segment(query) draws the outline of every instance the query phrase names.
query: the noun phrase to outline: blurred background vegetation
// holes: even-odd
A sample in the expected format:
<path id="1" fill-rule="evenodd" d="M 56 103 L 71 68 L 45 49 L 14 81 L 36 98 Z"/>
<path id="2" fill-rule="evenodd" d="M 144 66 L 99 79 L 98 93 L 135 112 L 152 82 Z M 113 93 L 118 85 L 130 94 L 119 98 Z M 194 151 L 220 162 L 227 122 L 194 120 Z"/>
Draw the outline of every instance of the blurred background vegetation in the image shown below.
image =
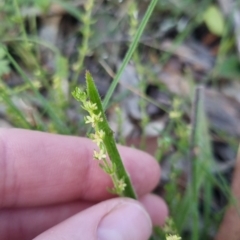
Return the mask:
<path id="1" fill-rule="evenodd" d="M 85 136 L 87 131 L 83 121 L 84 114 L 79 105 L 71 96 L 71 92 L 76 85 L 84 84 L 85 70 L 89 70 L 94 77 L 102 99 L 109 93 L 110 100 L 105 103 L 107 107 L 106 113 L 118 143 L 143 149 L 156 157 L 162 167 L 162 178 L 155 192 L 165 198 L 169 206 L 171 218 L 163 230 L 156 228 L 155 239 L 161 239 L 164 234 L 178 233 L 185 239 L 222 239 L 217 232 L 227 226 L 221 223 L 228 205 L 233 202 L 235 193 L 231 191 L 231 180 L 239 181 L 232 174 L 237 165 L 236 158 L 240 135 L 240 67 L 239 63 L 240 49 L 240 9 L 238 1 L 218 0 L 158 0 L 143 31 L 139 30 L 150 1 L 126 0 L 122 1 L 92 0 L 64 1 L 56 0 L 0 0 L 0 127 L 16 127 L 70 135 Z M 117 87 L 112 95 L 108 92 L 113 79 Z M 125 60 L 128 52 L 133 52 L 130 61 Z M 135 50 L 133 42 L 138 44 Z M 136 36 L 140 37 L 136 43 Z"/>

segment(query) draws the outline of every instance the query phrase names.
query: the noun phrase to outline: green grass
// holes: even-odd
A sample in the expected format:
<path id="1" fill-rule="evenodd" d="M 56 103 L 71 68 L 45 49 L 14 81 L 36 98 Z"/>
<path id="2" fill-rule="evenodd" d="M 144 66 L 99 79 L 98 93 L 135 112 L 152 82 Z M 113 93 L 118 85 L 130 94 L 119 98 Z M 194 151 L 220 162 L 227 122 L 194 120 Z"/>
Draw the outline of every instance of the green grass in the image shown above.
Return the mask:
<path id="1" fill-rule="evenodd" d="M 146 147 L 145 134 L 145 128 L 150 120 L 145 108 L 149 102 L 164 111 L 168 117 L 168 123 L 159 137 L 158 142 L 159 148 L 155 154 L 159 162 L 174 150 L 169 159 L 171 171 L 170 176 L 171 181 L 164 183 L 164 196 L 170 208 L 170 216 L 174 223 L 176 230 L 185 240 L 212 239 L 212 233 L 216 231 L 224 212 L 215 213 L 212 209 L 213 205 L 214 189 L 218 188 L 228 201 L 232 201 L 229 184 L 222 175 L 212 174 L 213 164 L 213 155 L 211 147 L 211 136 L 202 104 L 202 98 L 193 104 L 195 83 L 193 74 L 186 71 L 183 75 L 191 81 L 192 91 L 191 96 L 180 97 L 170 92 L 163 84 L 158 81 L 158 77 L 154 70 L 155 65 L 164 66 L 174 54 L 176 50 L 186 39 L 191 38 L 196 30 L 205 25 L 204 14 L 214 1 L 206 0 L 200 2 L 193 0 L 172 1 L 164 0 L 160 1 L 154 0 L 148 2 L 148 6 L 144 3 L 134 0 L 128 5 L 121 4 L 117 1 L 110 1 L 104 5 L 94 3 L 77 8 L 71 5 L 71 1 L 50 1 L 61 5 L 67 14 L 80 24 L 74 29 L 80 40 L 71 59 L 67 56 L 54 44 L 39 39 L 37 31 L 41 24 L 40 14 L 32 14 L 27 17 L 21 15 L 21 10 L 28 7 L 38 9 L 42 14 L 48 10 L 49 5 L 45 1 L 21 0 L 5 1 L 0 8 L 0 16 L 3 20 L 0 26 L 0 103 L 5 109 L 4 118 L 14 127 L 72 135 L 86 134 L 83 118 L 85 114 L 75 102 L 71 95 L 71 91 L 79 84 L 78 76 L 84 73 L 87 68 L 95 70 L 102 57 L 109 65 L 108 66 L 114 73 L 111 77 L 111 82 L 103 99 L 103 107 L 107 110 L 114 105 L 119 105 L 126 95 L 119 95 L 116 90 L 123 73 L 129 63 L 134 64 L 139 78 L 139 84 L 138 89 L 126 90 L 126 94 L 138 94 L 141 98 L 140 107 L 143 118 L 140 123 L 142 130 L 142 148 Z M 240 76 L 237 53 L 234 49 L 235 42 L 230 20 L 225 19 L 227 23 L 219 45 L 219 50 L 213 70 L 206 74 L 205 82 L 218 88 L 222 84 L 218 81 L 221 76 L 232 79 Z M 159 30 L 159 22 L 166 20 L 176 27 L 182 17 L 187 17 L 186 26 L 175 34 L 172 49 L 165 51 L 146 44 L 142 39 L 155 36 Z M 147 84 L 154 84 L 163 92 L 169 95 L 172 102 L 170 109 L 160 105 L 157 101 L 146 95 Z M 179 182 L 184 176 L 184 172 L 178 168 L 179 160 L 188 158 L 185 171 L 192 173 L 184 187 Z M 103 38 L 100 26 L 96 25 L 99 20 L 108 22 L 112 12 L 116 12 L 115 21 L 110 27 L 104 28 Z M 191 129 L 185 115 L 194 104 L 196 122 Z M 53 69 L 46 66 L 41 54 L 43 48 L 52 55 Z M 237 140 L 219 133 L 219 136 L 236 149 Z M 111 61 L 117 64 L 114 54 L 122 61 L 116 72 Z M 122 39 L 110 42 L 111 38 L 116 33 L 123 34 Z M 109 78 L 108 71 L 101 65 L 101 71 Z M 9 84 L 13 77 L 17 78 L 19 83 Z M 31 110 L 22 107 L 18 102 L 24 102 Z M 161 232 L 158 228 L 155 239 L 160 239 Z M 158 56 L 155 62 L 151 60 L 151 56 Z M 121 142 L 125 141 L 120 133 Z M 196 154 L 192 154 L 193 150 L 198 150 Z M 160 37 L 159 43 L 165 39 Z M 98 76 L 98 72 L 94 74 L 94 78 Z M 105 60 L 104 55 L 110 57 Z M 124 119 L 118 123 L 123 124 Z M 71 118 L 69 112 L 73 113 Z M 191 136 L 191 145 L 189 140 Z"/>

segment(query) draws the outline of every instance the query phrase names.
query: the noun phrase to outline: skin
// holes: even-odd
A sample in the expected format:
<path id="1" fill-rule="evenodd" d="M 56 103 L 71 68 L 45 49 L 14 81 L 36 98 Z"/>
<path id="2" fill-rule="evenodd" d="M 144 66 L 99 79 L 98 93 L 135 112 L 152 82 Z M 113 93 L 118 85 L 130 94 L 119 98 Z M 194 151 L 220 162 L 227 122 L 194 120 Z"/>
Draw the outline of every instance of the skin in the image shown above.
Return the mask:
<path id="1" fill-rule="evenodd" d="M 119 150 L 126 168 L 131 178 L 134 187 L 139 197 L 139 201 L 115 197 L 106 191 L 106 188 L 112 186 L 110 177 L 105 174 L 99 166 L 97 161 L 92 159 L 93 151 L 96 147 L 92 141 L 85 138 L 58 135 L 34 131 L 15 129 L 0 129 L 0 231 L 2 240 L 23 240 L 34 239 L 39 240 L 44 239 L 50 240 L 73 239 L 106 240 L 110 239 L 123 240 L 132 239 L 147 240 L 151 233 L 152 225 L 162 225 L 167 215 L 167 206 L 161 198 L 150 193 L 159 182 L 160 174 L 160 169 L 155 159 L 146 153 L 125 147 L 119 146 Z"/>

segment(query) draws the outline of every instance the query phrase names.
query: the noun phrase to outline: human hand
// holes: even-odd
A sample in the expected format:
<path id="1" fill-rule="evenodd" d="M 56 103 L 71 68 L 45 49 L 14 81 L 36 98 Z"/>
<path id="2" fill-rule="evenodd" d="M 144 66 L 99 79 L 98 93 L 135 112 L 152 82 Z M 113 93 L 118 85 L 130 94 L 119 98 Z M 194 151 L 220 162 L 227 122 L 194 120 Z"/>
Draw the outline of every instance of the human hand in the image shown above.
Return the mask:
<path id="1" fill-rule="evenodd" d="M 147 240 L 151 233 L 152 225 L 162 225 L 167 214 L 167 208 L 163 200 L 153 194 L 149 194 L 159 181 L 160 171 L 158 164 L 151 156 L 143 152 L 125 147 L 119 147 L 120 153 L 139 198 L 139 202 L 128 198 L 115 198 L 105 189 L 112 186 L 110 178 L 100 168 L 97 161 L 92 157 L 95 146 L 90 140 L 83 138 L 57 135 L 33 131 L 14 129 L 1 129 L 0 134 L 0 232 L 1 240 L 26 240 L 30 239 L 41 240 L 79 239 L 90 240 Z"/>

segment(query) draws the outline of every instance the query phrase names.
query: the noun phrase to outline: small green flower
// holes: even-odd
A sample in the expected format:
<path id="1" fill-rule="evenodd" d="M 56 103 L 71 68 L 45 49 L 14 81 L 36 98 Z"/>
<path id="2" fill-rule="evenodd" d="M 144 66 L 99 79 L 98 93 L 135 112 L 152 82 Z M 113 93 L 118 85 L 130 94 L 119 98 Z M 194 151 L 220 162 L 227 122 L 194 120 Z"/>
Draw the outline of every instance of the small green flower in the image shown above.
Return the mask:
<path id="1" fill-rule="evenodd" d="M 98 115 L 94 115 L 95 117 L 95 121 L 98 123 L 103 121 L 103 119 L 101 113 L 100 111 Z"/>
<path id="2" fill-rule="evenodd" d="M 121 193 L 125 190 L 126 184 L 123 179 L 119 179 L 121 180 L 118 180 L 117 184 L 117 188 L 120 193 Z"/>
<path id="3" fill-rule="evenodd" d="M 95 127 L 95 119 L 94 115 L 92 116 L 88 116 L 84 117 L 84 119 L 86 124 L 92 124 L 92 127 Z"/>
<path id="4" fill-rule="evenodd" d="M 116 171 L 114 172 L 111 174 L 110 174 L 113 180 L 114 187 L 111 190 L 110 188 L 110 192 L 114 193 L 112 194 L 118 194 L 116 195 L 122 196 L 124 191 L 127 186 L 127 185 L 124 180 L 124 178 L 119 179 L 116 174 Z"/>
<path id="5" fill-rule="evenodd" d="M 93 111 L 97 109 L 97 107 L 96 103 L 93 103 L 89 101 L 85 101 L 84 103 L 83 101 L 83 107 L 82 105 L 83 109 L 85 109 L 87 111 L 92 113 Z"/>
<path id="6" fill-rule="evenodd" d="M 116 165 L 114 163 L 110 162 L 109 163 L 107 166 L 105 166 L 103 170 L 113 178 L 116 177 Z M 113 180 L 114 186 L 116 185 L 116 184 Z"/>
<path id="7" fill-rule="evenodd" d="M 169 117 L 172 119 L 177 119 L 181 117 L 182 115 L 183 114 L 179 111 L 172 111 L 169 113 Z"/>
<path id="8" fill-rule="evenodd" d="M 86 124 L 91 124 L 94 129 L 95 127 L 98 123 L 103 121 L 103 117 L 102 119 L 100 111 L 99 114 L 95 114 L 91 112 L 89 112 L 90 114 L 90 116 L 86 116 L 84 119 Z"/>
<path id="9" fill-rule="evenodd" d="M 95 134 L 91 134 L 90 137 L 93 141 L 94 142 L 96 143 L 99 148 L 100 148 L 100 147 L 102 144 L 102 139 L 98 137 L 96 133 Z"/>
<path id="10" fill-rule="evenodd" d="M 97 144 L 99 148 L 102 148 L 103 143 L 103 139 L 105 136 L 105 132 L 103 130 L 99 130 L 93 134 L 90 134 L 90 137 L 93 141 L 94 142 Z"/>
<path id="11" fill-rule="evenodd" d="M 108 158 L 107 157 L 106 152 L 104 150 L 100 149 L 100 151 L 98 151 L 94 150 L 94 158 L 100 161 L 101 160 Z"/>
<path id="12" fill-rule="evenodd" d="M 168 235 L 166 239 L 169 240 L 181 240 L 182 238 L 180 236 L 174 235 Z"/>
<path id="13" fill-rule="evenodd" d="M 99 138 L 102 139 L 105 137 L 105 132 L 102 130 L 100 130 L 96 133 Z"/>
<path id="14" fill-rule="evenodd" d="M 177 119 L 181 118 L 182 114 L 182 112 L 180 108 L 181 104 L 181 101 L 179 99 L 175 98 L 173 101 L 173 108 L 171 112 L 169 113 L 169 117 L 172 119 Z"/>
<path id="15" fill-rule="evenodd" d="M 80 88 L 78 87 L 77 86 L 73 92 L 72 90 L 72 94 L 73 96 L 77 101 L 85 103 L 84 102 L 86 101 L 87 97 L 86 92 Z"/>

